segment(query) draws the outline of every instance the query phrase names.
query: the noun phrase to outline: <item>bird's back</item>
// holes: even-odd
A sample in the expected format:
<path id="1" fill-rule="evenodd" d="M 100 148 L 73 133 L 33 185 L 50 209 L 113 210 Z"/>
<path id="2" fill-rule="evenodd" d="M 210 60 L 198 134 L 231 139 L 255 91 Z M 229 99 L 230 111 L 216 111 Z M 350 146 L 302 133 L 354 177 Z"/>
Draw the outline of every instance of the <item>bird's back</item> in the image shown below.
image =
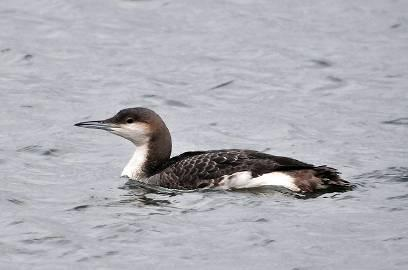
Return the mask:
<path id="1" fill-rule="evenodd" d="M 168 188 L 187 189 L 193 189 L 209 187 L 238 188 L 273 185 L 278 186 L 282 186 L 293 191 L 300 191 L 313 192 L 315 188 L 323 187 L 328 180 L 331 180 L 331 185 L 347 183 L 346 181 L 340 179 L 336 170 L 323 166 L 318 167 L 290 158 L 270 155 L 265 153 L 250 150 L 229 149 L 225 150 L 220 150 L 189 152 L 174 157 L 160 167 L 156 173 L 148 178 L 147 182 L 153 184 L 163 186 Z"/>

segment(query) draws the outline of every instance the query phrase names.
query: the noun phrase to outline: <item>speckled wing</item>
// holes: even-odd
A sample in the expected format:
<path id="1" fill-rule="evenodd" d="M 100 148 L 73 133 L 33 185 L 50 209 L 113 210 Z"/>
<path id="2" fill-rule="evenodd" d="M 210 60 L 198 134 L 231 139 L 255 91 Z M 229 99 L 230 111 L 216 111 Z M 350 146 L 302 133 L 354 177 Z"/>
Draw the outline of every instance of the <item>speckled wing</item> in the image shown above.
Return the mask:
<path id="1" fill-rule="evenodd" d="M 287 170 L 292 170 L 313 168 L 313 165 L 307 164 L 294 159 L 283 157 L 275 156 L 255 151 L 230 149 L 228 150 L 206 151 L 200 152 L 187 152 L 171 159 L 160 172 L 147 179 L 148 183 L 158 185 L 169 188 L 186 189 L 191 189 L 202 188 L 216 185 L 222 180 L 225 175 L 230 175 L 237 172 L 248 171 L 255 177 L 269 172 Z"/>

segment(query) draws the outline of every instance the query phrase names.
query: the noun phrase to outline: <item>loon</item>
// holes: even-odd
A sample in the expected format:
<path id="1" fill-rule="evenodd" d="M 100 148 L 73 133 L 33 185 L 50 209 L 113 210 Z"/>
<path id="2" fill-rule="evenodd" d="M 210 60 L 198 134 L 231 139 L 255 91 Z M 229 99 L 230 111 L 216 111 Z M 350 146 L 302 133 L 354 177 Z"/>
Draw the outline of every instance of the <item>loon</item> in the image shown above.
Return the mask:
<path id="1" fill-rule="evenodd" d="M 122 176 L 151 185 L 155 185 L 171 189 L 191 190 L 204 188 L 241 189 L 270 186 L 300 194 L 308 194 L 350 190 L 352 186 L 349 182 L 340 178 L 340 174 L 336 169 L 326 166 L 317 166 L 286 157 L 272 155 L 252 150 L 230 149 L 186 152 L 170 159 L 172 147 L 171 135 L 166 125 L 160 116 L 150 109 L 140 107 L 123 109 L 109 119 L 98 121 L 89 121 L 77 123 L 74 126 L 96 129 L 101 129 L 122 137 L 133 143 L 136 149 L 133 155 L 122 172 Z"/>

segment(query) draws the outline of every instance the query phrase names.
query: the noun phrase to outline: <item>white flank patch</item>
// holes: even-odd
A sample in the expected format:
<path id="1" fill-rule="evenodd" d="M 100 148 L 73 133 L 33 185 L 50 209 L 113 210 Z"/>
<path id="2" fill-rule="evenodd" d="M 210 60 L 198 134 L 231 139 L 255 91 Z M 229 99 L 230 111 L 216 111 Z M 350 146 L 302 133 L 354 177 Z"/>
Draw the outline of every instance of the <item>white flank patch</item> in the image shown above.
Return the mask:
<path id="1" fill-rule="evenodd" d="M 127 164 L 123 170 L 121 176 L 125 176 L 131 179 L 138 180 L 144 178 L 144 174 L 142 170 L 144 164 L 146 160 L 148 151 L 148 144 L 142 144 L 144 145 L 137 146 L 135 151 L 132 157 Z"/>
<path id="2" fill-rule="evenodd" d="M 219 187 L 225 189 L 235 188 L 237 189 L 252 188 L 266 186 L 278 186 L 286 188 L 292 191 L 297 192 L 301 191 L 299 187 L 296 186 L 294 182 L 294 178 L 289 175 L 282 172 L 273 172 L 264 174 L 258 177 L 252 178 L 251 172 L 247 171 L 239 172 L 226 176 L 225 175 L 223 180 L 219 183 Z"/>

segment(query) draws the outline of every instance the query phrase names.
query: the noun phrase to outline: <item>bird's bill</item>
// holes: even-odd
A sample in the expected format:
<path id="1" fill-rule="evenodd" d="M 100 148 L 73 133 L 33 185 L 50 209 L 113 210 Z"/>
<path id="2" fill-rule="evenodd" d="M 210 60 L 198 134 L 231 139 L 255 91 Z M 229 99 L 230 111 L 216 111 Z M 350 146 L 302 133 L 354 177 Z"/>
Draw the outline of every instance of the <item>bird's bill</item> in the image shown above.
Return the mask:
<path id="1" fill-rule="evenodd" d="M 114 128 L 118 128 L 118 126 L 117 125 L 112 123 L 106 122 L 106 120 L 102 120 L 100 121 L 92 121 L 80 122 L 73 125 L 76 126 L 85 128 L 98 129 L 109 131 L 113 131 Z"/>

